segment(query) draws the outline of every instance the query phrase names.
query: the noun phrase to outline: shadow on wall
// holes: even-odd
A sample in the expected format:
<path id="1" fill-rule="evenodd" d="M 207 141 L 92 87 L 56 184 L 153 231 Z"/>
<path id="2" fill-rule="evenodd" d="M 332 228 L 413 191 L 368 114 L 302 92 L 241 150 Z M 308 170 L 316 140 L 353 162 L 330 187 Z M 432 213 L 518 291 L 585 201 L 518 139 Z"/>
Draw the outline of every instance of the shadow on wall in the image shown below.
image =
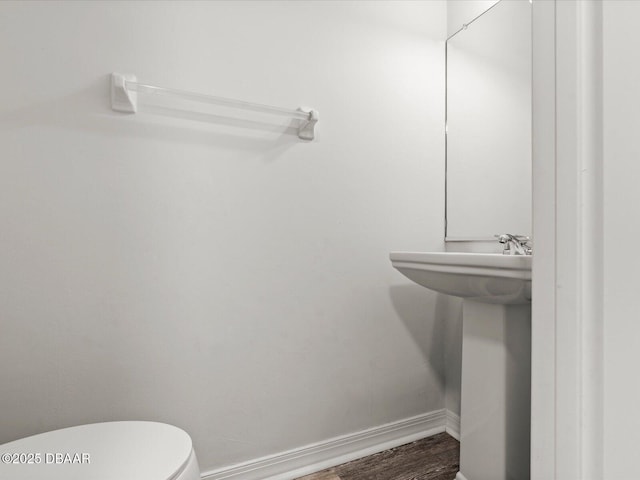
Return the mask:
<path id="1" fill-rule="evenodd" d="M 143 116 L 112 111 L 110 100 L 111 75 L 105 75 L 83 89 L 71 94 L 11 111 L 0 111 L 0 131 L 35 126 L 44 126 L 135 138 L 159 140 L 181 144 L 210 145 L 225 149 L 259 153 L 265 162 L 275 160 L 282 152 L 303 141 L 297 137 L 297 129 L 293 122 L 287 125 L 194 112 L 153 105 L 145 106 Z M 225 132 L 232 126 L 234 133 Z"/>
<path id="2" fill-rule="evenodd" d="M 409 284 L 391 286 L 389 290 L 394 309 L 404 324 L 428 364 L 432 366 L 438 378 L 439 383 L 443 386 L 445 385 L 445 375 L 443 357 L 443 341 L 445 337 L 445 320 L 446 316 L 442 314 L 440 302 L 437 294 L 421 286 Z"/>
<path id="3" fill-rule="evenodd" d="M 441 311 L 445 318 L 445 329 L 444 356 L 446 384 L 445 397 L 445 408 L 460 416 L 461 394 L 462 352 L 462 339 L 463 317 L 462 299 L 451 296 L 439 294 L 439 299 L 441 303 Z"/>
<path id="4" fill-rule="evenodd" d="M 436 293 L 417 285 L 405 284 L 390 287 L 390 295 L 395 311 L 402 320 L 425 359 L 434 369 L 445 392 L 445 407 L 456 414 L 460 413 L 461 374 L 462 358 L 462 303 L 460 299 L 446 295 Z"/>

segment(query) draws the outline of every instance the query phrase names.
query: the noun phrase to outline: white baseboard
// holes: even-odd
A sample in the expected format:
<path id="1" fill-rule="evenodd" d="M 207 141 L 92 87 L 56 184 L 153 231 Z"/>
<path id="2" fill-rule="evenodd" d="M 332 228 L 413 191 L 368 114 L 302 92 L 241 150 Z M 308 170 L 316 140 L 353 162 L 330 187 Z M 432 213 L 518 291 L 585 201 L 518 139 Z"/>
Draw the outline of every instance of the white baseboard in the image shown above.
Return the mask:
<path id="1" fill-rule="evenodd" d="M 428 413 L 343 436 L 242 463 L 202 473 L 202 480 L 289 480 L 312 473 L 424 438 L 446 431 L 454 437 L 459 436 L 459 417 L 444 409 Z"/>
<path id="2" fill-rule="evenodd" d="M 457 472 L 456 476 L 454 480 L 467 480 L 465 476 L 460 472 Z"/>
<path id="3" fill-rule="evenodd" d="M 446 410 L 446 419 L 445 428 L 446 432 L 454 438 L 459 441 L 460 439 L 460 417 L 456 414 L 450 410 Z"/>

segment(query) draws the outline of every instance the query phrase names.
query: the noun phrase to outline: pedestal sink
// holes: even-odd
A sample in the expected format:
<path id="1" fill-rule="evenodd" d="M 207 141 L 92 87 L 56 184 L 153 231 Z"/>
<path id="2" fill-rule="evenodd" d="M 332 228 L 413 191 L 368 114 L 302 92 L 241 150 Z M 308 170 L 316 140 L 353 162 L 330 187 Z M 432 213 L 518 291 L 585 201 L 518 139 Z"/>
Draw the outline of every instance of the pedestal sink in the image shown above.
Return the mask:
<path id="1" fill-rule="evenodd" d="M 460 455 L 460 470 L 456 476 L 456 480 L 526 480 L 530 478 L 530 439 L 531 295 L 531 256 L 438 252 L 392 252 L 390 256 L 393 266 L 412 281 L 437 292 L 463 298 L 463 326 Z"/>
<path id="2" fill-rule="evenodd" d="M 531 256 L 441 252 L 392 252 L 390 256 L 393 266 L 410 279 L 423 286 L 437 292 L 486 303 L 501 304 L 528 304 L 531 300 Z"/>

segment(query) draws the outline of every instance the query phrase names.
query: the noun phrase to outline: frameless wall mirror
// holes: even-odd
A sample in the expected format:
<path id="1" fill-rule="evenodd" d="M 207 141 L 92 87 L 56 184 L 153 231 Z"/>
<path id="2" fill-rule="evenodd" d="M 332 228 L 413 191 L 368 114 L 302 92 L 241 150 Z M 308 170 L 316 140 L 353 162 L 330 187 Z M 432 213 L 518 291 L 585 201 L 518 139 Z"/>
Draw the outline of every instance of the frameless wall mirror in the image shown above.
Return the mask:
<path id="1" fill-rule="evenodd" d="M 531 115 L 531 5 L 529 0 L 501 0 L 446 41 L 446 240 L 494 240 L 493 235 L 501 233 L 531 234 Z"/>

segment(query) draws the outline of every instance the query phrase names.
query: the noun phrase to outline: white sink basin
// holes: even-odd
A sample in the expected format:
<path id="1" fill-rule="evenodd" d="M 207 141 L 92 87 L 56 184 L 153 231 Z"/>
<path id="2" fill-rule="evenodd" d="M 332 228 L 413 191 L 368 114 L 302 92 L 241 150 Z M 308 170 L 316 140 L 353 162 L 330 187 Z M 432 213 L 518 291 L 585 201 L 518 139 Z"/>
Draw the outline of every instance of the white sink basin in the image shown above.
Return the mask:
<path id="1" fill-rule="evenodd" d="M 418 284 L 435 291 L 446 294 L 486 303 L 503 304 L 522 304 L 531 302 L 531 256 L 442 252 L 391 252 L 390 257 L 393 266 L 407 277 Z"/>

